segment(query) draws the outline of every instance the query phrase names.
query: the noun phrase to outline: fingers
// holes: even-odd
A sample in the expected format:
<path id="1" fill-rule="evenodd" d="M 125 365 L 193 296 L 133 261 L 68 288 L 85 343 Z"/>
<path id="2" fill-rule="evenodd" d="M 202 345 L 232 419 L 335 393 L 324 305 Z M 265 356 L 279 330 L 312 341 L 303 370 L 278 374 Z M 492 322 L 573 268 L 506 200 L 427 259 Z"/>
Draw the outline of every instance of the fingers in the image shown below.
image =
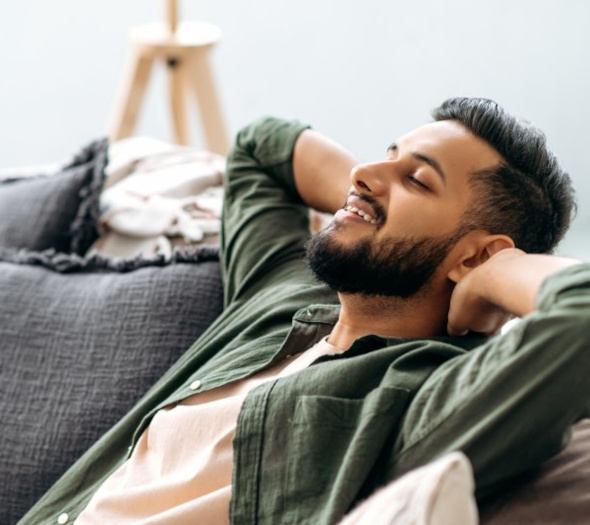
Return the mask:
<path id="1" fill-rule="evenodd" d="M 466 335 L 469 331 L 469 329 L 458 327 L 455 326 L 449 323 L 447 323 L 447 331 L 448 335 L 453 336 L 462 336 Z"/>
<path id="2" fill-rule="evenodd" d="M 474 317 L 464 317 L 460 319 L 453 319 L 450 315 L 447 324 L 447 333 L 451 336 L 464 336 L 471 332 L 475 332 L 488 335 L 497 335 L 501 330 L 505 323 L 510 320 L 513 316 L 501 310 L 496 310 L 493 312 L 482 310 L 472 312 Z"/>

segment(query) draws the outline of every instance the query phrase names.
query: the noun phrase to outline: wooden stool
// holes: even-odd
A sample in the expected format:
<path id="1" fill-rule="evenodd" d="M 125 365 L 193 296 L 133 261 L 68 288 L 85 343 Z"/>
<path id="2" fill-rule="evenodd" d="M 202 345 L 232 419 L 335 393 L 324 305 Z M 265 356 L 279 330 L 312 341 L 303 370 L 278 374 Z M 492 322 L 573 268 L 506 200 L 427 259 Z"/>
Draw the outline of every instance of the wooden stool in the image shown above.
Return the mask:
<path id="1" fill-rule="evenodd" d="M 171 112 L 175 142 L 184 145 L 189 144 L 189 138 L 186 108 L 186 96 L 188 91 L 193 91 L 200 113 L 207 150 L 222 154 L 228 153 L 228 142 L 226 130 L 213 76 L 208 59 L 208 52 L 213 45 L 220 40 L 221 32 L 217 26 L 203 22 L 186 22 L 178 24 L 177 0 L 166 0 L 166 24 L 157 23 L 134 28 L 130 31 L 131 55 L 117 102 L 110 134 L 111 140 L 117 140 L 131 135 L 134 129 L 153 65 L 156 59 L 163 61 L 167 69 Z"/>

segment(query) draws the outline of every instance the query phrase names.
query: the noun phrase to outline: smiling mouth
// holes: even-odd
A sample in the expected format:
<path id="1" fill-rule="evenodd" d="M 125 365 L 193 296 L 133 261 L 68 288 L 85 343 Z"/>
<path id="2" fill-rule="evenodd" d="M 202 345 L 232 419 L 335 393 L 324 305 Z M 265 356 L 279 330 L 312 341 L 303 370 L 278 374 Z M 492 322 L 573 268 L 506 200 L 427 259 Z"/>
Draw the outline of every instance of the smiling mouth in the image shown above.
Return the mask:
<path id="1" fill-rule="evenodd" d="M 361 218 L 365 221 L 371 224 L 376 225 L 378 222 L 376 218 L 362 210 L 361 210 L 354 206 L 348 205 L 343 208 L 343 209 L 348 212 L 353 213 L 360 217 Z"/>

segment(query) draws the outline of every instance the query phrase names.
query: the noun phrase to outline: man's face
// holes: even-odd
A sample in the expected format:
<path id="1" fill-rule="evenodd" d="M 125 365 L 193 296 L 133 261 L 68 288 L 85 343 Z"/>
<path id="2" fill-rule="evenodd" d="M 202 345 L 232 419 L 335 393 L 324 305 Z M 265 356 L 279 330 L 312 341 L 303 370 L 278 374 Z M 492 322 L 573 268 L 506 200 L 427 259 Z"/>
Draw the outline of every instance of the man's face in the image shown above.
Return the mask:
<path id="1" fill-rule="evenodd" d="M 497 165 L 503 159 L 492 147 L 471 133 L 459 123 L 452 121 L 441 121 L 425 125 L 403 136 L 388 148 L 382 161 L 356 165 L 351 172 L 351 187 L 346 203 L 336 214 L 330 225 L 311 240 L 308 247 L 310 266 L 319 278 L 336 290 L 342 292 L 407 297 L 416 293 L 427 283 L 462 234 L 462 218 L 474 197 L 469 181 L 472 172 Z"/>

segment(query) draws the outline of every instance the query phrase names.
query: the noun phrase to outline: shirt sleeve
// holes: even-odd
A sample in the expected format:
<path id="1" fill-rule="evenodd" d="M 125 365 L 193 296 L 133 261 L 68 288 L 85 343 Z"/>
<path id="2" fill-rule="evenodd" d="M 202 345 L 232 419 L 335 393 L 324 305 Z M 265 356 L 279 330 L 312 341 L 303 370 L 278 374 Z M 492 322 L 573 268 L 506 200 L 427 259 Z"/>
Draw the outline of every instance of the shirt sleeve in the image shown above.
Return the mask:
<path id="1" fill-rule="evenodd" d="M 221 238 L 222 264 L 226 306 L 236 300 L 250 298 L 256 291 L 267 287 L 278 281 L 284 282 L 299 277 L 309 279 L 304 260 L 304 245 L 309 236 L 308 209 L 299 197 L 294 180 L 292 162 L 294 145 L 300 133 L 309 127 L 299 122 L 267 117 L 257 121 L 242 129 L 237 135 L 233 149 L 229 155 L 224 182 L 225 190 Z"/>
<path id="2" fill-rule="evenodd" d="M 508 481 L 531 469 L 558 452 L 568 442 L 570 426 L 583 415 L 590 397 L 590 264 L 581 264 L 566 269 L 548 278 L 541 288 L 536 311 L 526 317 L 507 334 L 490 339 L 485 345 L 450 360 L 433 372 L 418 392 L 409 407 L 396 448 L 396 476 L 452 450 L 462 450 L 472 462 L 476 481 L 476 496 L 481 500 L 503 489 Z"/>

